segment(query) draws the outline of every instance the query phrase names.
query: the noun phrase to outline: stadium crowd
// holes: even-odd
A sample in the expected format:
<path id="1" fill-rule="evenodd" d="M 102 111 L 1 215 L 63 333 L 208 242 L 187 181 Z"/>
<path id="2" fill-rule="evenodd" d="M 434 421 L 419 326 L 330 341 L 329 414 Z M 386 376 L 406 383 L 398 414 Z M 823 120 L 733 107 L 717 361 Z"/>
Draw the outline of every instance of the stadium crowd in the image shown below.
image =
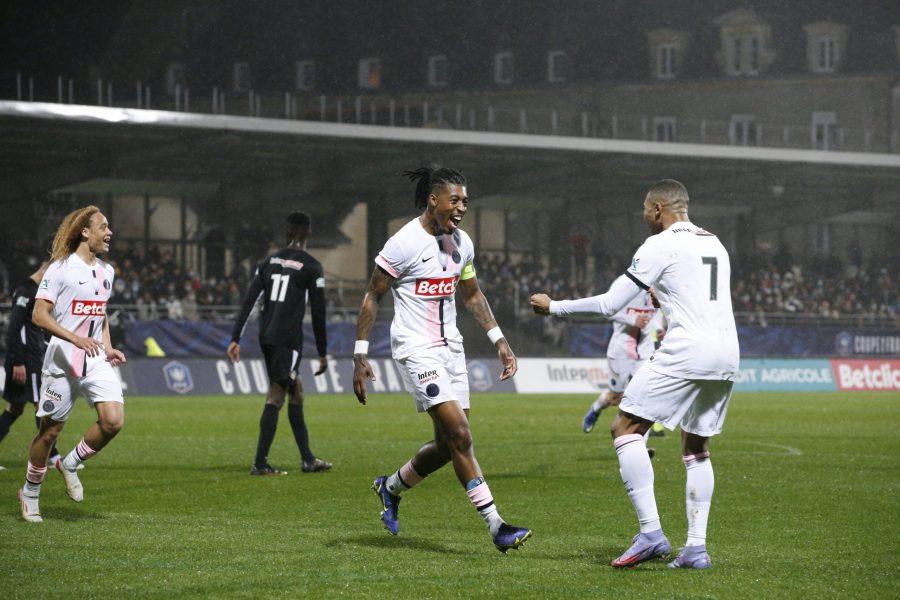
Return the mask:
<path id="1" fill-rule="evenodd" d="M 779 251 L 774 254 L 760 253 L 753 258 L 735 266 L 732 276 L 732 297 L 735 312 L 748 313 L 760 323 L 765 323 L 765 314 L 806 314 L 828 319 L 836 319 L 849 315 L 868 317 L 895 317 L 900 315 L 900 288 L 897 283 L 897 261 L 884 256 L 845 258 L 835 255 L 818 257 L 802 265 L 793 259 L 788 252 Z M 531 316 L 528 298 L 536 290 L 546 291 L 553 298 L 583 297 L 604 292 L 614 278 L 620 274 L 628 259 L 621 257 L 608 257 L 594 262 L 594 278 L 579 282 L 564 269 L 554 269 L 526 260 L 516 262 L 504 260 L 501 255 L 481 255 L 478 265 L 479 280 L 501 322 L 510 318 Z"/>
<path id="2" fill-rule="evenodd" d="M 113 293 L 110 300 L 111 304 L 133 306 L 135 318 L 144 320 L 167 319 L 182 319 L 197 320 L 204 314 L 211 318 L 217 318 L 216 312 L 202 311 L 203 307 L 232 307 L 240 303 L 241 295 L 246 286 L 247 276 L 244 269 L 238 269 L 236 275 L 225 277 L 209 277 L 204 280 L 196 273 L 181 267 L 170 250 L 161 250 L 156 246 L 150 246 L 148 254 L 144 257 L 129 243 L 121 243 L 109 260 L 116 270 Z M 9 294 L 25 276 L 33 272 L 43 257 L 41 251 L 36 248 L 20 248 L 10 254 L 14 260 L 4 264 L 0 278 L 4 284 L 0 297 L 0 303 L 9 303 Z"/>
<path id="3" fill-rule="evenodd" d="M 760 252 L 733 264 L 732 293 L 735 312 L 751 314 L 751 319 L 765 325 L 766 315 L 779 314 L 813 315 L 823 319 L 836 319 L 848 315 L 867 317 L 896 317 L 900 312 L 900 291 L 897 260 L 889 256 L 820 256 L 801 264 L 784 247 L 773 253 Z M 145 257 L 132 245 L 123 241 L 110 259 L 117 272 L 112 303 L 133 306 L 133 317 L 144 320 L 218 318 L 225 315 L 209 307 L 233 307 L 239 304 L 252 270 L 251 263 L 243 264 L 230 276 L 201 278 L 197 273 L 181 268 L 171 251 L 152 246 Z M 480 283 L 500 322 L 516 322 L 533 316 L 527 299 L 536 290 L 546 291 L 553 298 L 572 298 L 602 293 L 621 272 L 628 259 L 620 256 L 595 257 L 586 277 L 579 281 L 571 264 L 549 266 L 531 255 L 507 260 L 501 253 L 484 253 L 479 256 L 477 266 Z M 11 290 L 39 264 L 41 253 L 37 247 L 20 247 L 4 253 L 5 263 L 0 263 L 0 304 L 9 304 Z M 328 308 L 355 307 L 358 297 L 343 297 L 334 289 L 329 289 Z M 544 320 L 545 333 L 555 338 L 553 320 Z"/>

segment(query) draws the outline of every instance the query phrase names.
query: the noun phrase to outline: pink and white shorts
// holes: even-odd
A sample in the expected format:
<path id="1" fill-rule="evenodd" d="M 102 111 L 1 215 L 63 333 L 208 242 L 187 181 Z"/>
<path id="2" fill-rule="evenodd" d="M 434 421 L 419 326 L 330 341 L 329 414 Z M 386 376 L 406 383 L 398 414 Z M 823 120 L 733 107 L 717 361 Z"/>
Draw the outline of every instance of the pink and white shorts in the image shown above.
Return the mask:
<path id="1" fill-rule="evenodd" d="M 124 398 L 121 383 L 112 366 L 102 356 L 95 359 L 89 359 L 87 373 L 82 377 L 60 374 L 52 375 L 45 371 L 42 376 L 42 382 L 37 417 L 47 416 L 58 422 L 66 422 L 80 393 L 84 395 L 90 408 L 99 402 L 116 402 L 124 404 Z"/>
<path id="2" fill-rule="evenodd" d="M 461 345 L 443 346 L 421 350 L 409 357 L 397 361 L 407 389 L 414 396 L 417 412 L 426 412 L 429 408 L 448 401 L 457 401 L 464 410 L 470 408 L 470 398 L 466 358 Z"/>

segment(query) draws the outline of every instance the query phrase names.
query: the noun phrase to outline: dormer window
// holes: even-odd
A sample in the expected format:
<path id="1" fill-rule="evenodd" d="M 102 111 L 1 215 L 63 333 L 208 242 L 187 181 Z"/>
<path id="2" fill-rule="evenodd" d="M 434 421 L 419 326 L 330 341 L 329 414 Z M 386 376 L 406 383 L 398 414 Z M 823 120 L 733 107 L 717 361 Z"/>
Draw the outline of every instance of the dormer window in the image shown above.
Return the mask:
<path id="1" fill-rule="evenodd" d="M 364 58 L 359 61 L 358 66 L 358 87 L 365 89 L 378 89 L 381 85 L 381 60 L 378 58 Z"/>
<path id="2" fill-rule="evenodd" d="M 494 55 L 494 82 L 498 84 L 508 84 L 513 82 L 513 56 L 511 52 L 501 52 Z"/>
<path id="3" fill-rule="evenodd" d="M 807 38 L 807 60 L 810 71 L 817 73 L 830 73 L 838 71 L 842 62 L 847 36 L 847 27 L 836 23 L 821 21 L 804 26 Z"/>
<path id="4" fill-rule="evenodd" d="M 312 90 L 315 86 L 315 65 L 313 60 L 296 61 L 296 78 L 295 85 L 297 90 Z"/>
<path id="5" fill-rule="evenodd" d="M 251 74 L 249 62 L 241 61 L 233 64 L 232 90 L 235 92 L 245 92 L 251 89 Z"/>
<path id="6" fill-rule="evenodd" d="M 675 71 L 674 65 L 675 55 L 675 47 L 671 44 L 662 44 L 657 47 L 657 62 L 656 77 L 663 79 L 674 77 Z"/>
<path id="7" fill-rule="evenodd" d="M 737 9 L 726 14 L 714 21 L 720 26 L 721 49 L 716 56 L 726 74 L 734 76 L 761 74 L 774 61 L 775 53 L 771 49 L 771 27 L 757 16 L 751 9 Z"/>
<path id="8" fill-rule="evenodd" d="M 428 70 L 427 77 L 428 85 L 434 87 L 440 87 L 448 85 L 449 75 L 449 65 L 447 57 L 443 55 L 430 56 L 428 62 Z"/>
<path id="9" fill-rule="evenodd" d="M 688 35 L 684 32 L 668 29 L 657 29 L 647 33 L 649 56 L 650 76 L 659 79 L 671 79 L 676 77 L 681 68 L 687 49 Z"/>
<path id="10" fill-rule="evenodd" d="M 568 79 L 569 61 L 567 53 L 563 51 L 552 51 L 548 53 L 548 64 L 547 81 L 553 83 L 563 82 Z"/>

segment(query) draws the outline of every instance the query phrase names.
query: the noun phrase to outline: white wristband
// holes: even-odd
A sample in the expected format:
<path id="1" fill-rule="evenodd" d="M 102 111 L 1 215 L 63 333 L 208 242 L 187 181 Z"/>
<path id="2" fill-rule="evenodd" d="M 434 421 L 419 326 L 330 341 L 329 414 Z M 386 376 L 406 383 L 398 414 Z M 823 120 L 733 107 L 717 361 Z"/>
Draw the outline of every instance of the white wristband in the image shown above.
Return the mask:
<path id="1" fill-rule="evenodd" d="M 367 355 L 369 346 L 369 342 L 365 340 L 356 340 L 354 350 L 354 355 L 359 354 Z"/>
<path id="2" fill-rule="evenodd" d="M 491 343 L 496 344 L 498 340 L 502 339 L 504 336 L 499 326 L 495 326 L 495 327 L 487 331 L 487 336 L 491 342 Z"/>

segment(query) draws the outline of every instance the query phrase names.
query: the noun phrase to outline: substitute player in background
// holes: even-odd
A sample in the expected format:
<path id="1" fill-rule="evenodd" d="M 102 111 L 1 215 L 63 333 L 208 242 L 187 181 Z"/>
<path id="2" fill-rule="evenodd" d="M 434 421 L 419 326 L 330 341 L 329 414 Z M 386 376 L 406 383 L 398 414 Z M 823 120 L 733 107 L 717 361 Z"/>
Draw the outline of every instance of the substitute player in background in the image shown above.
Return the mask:
<path id="1" fill-rule="evenodd" d="M 586 434 L 591 432 L 602 410 L 610 406 L 618 406 L 623 394 L 625 387 L 639 367 L 652 355 L 659 329 L 659 318 L 654 318 L 658 311 L 653 304 L 649 291 L 635 297 L 628 305 L 610 318 L 613 324 L 613 331 L 607 347 L 607 358 L 610 377 L 608 390 L 600 395 L 591 406 L 583 419 L 583 430 Z"/>
<path id="2" fill-rule="evenodd" d="M 52 335 L 43 362 L 40 404 L 37 414 L 41 419 L 40 430 L 31 444 L 25 482 L 18 493 L 24 520 L 40 523 L 39 498 L 42 482 L 46 473 L 48 456 L 68 418 L 79 394 L 84 394 L 89 404 L 96 409 L 98 420 L 87 429 L 78 444 L 62 459 L 57 458 L 53 464 L 63 475 L 69 497 L 76 502 L 83 501 L 83 488 L 76 471 L 79 465 L 99 452 L 118 434 L 124 424 L 124 401 L 120 380 L 112 368 L 125 362 L 125 356 L 111 345 L 106 305 L 113 287 L 114 269 L 96 256 L 107 253 L 113 233 L 105 216 L 94 206 L 86 206 L 67 215 L 56 233 L 51 250 L 51 262 L 38 288 L 32 321 Z"/>
<path id="3" fill-rule="evenodd" d="M 34 404 L 37 411 L 41 384 L 41 370 L 47 345 L 43 331 L 31 321 L 38 285 L 42 280 L 49 263 L 45 262 L 14 291 L 7 335 L 7 353 L 5 363 L 6 377 L 3 398 L 9 403 L 6 409 L 0 416 L 0 442 L 6 437 L 12 425 L 24 411 L 24 406 L 29 403 Z M 54 444 L 49 459 L 51 464 L 58 453 Z M 40 427 L 40 418 L 34 417 L 39 431 Z"/>
<path id="4" fill-rule="evenodd" d="M 250 475 L 278 475 L 286 473 L 269 465 L 268 454 L 276 432 L 279 413 L 288 393 L 288 418 L 301 455 L 301 471 L 306 472 L 328 471 L 333 465 L 317 457 L 311 451 L 303 410 L 304 395 L 299 370 L 303 344 L 303 322 L 308 298 L 310 304 L 313 328 L 319 359 L 319 367 L 314 375 L 321 375 L 327 368 L 326 308 L 324 288 L 325 283 L 322 265 L 305 250 L 311 228 L 310 216 L 301 212 L 293 212 L 287 218 L 287 246 L 259 263 L 236 320 L 227 354 L 232 363 L 240 361 L 240 338 L 251 311 L 261 294 L 263 299 L 259 322 L 259 342 L 265 359 L 270 385 L 261 417 L 256 457 L 250 471 Z"/>
<path id="5" fill-rule="evenodd" d="M 375 259 L 376 265 L 361 305 L 357 326 L 358 339 L 354 353 L 354 391 L 360 403 L 367 404 L 367 382 L 374 377 L 367 359 L 368 340 L 381 298 L 390 290 L 394 299 L 394 317 L 391 328 L 392 354 L 415 400 L 417 412 L 428 412 L 433 424 L 435 438 L 426 442 L 412 458 L 392 475 L 376 477 L 372 487 L 383 506 L 382 519 L 386 529 L 394 536 L 399 532 L 398 509 L 402 493 L 418 484 L 427 476 L 450 462 L 472 503 L 487 524 L 495 546 L 502 552 L 519 547 L 532 534 L 529 529 L 509 525 L 501 518 L 474 453 L 468 418 L 470 405 L 467 369 L 462 337 L 457 329 L 455 291 L 459 289 L 461 299 L 494 344 L 503 367 L 501 381 L 512 377 L 517 369 L 516 359 L 494 318 L 488 302 L 480 289 L 473 264 L 474 248 L 471 239 L 459 226 L 468 209 L 465 177 L 453 168 L 422 168 L 404 174 L 416 183 L 415 206 L 423 212 L 390 238 Z"/>
<path id="6" fill-rule="evenodd" d="M 687 543 L 668 567 L 704 569 L 712 565 L 706 549 L 706 530 L 714 484 L 708 437 L 721 433 L 739 362 L 739 349 L 730 293 L 730 265 L 728 253 L 717 237 L 688 221 L 688 191 L 676 180 L 663 180 L 652 186 L 645 198 L 643 216 L 652 234 L 637 251 L 624 277 L 616 280 L 606 294 L 577 300 L 552 301 L 545 293 L 532 296 L 531 303 L 536 313 L 560 315 L 585 312 L 612 315 L 652 287 L 670 327 L 659 349 L 629 383 L 611 429 L 625 487 L 638 516 L 640 530 L 629 549 L 611 563 L 616 567 L 629 567 L 654 558 L 668 555 L 671 549 L 660 523 L 653 487 L 654 475 L 643 436 L 655 420 L 670 429 L 681 426 L 683 459 L 687 473 L 686 489 Z"/>

